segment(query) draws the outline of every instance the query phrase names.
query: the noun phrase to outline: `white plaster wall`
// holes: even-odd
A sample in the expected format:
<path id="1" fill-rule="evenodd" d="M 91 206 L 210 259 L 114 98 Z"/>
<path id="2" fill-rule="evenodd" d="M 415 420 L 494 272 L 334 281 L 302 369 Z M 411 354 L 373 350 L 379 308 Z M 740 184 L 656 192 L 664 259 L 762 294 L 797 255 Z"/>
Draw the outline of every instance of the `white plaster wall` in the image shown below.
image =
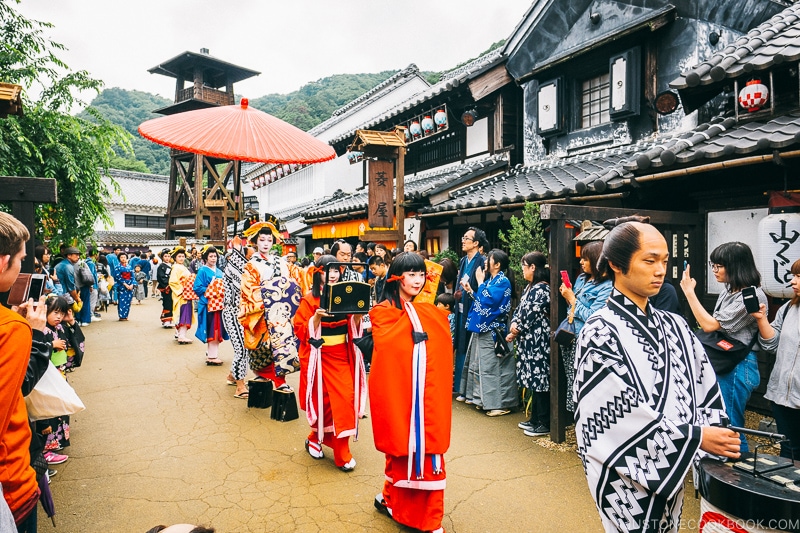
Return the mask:
<path id="1" fill-rule="evenodd" d="M 724 286 L 716 281 L 708 263 L 708 256 L 716 247 L 724 243 L 735 241 L 742 242 L 748 245 L 755 255 L 758 249 L 759 240 L 758 233 L 758 223 L 769 213 L 767 208 L 750 209 L 715 212 L 707 213 L 707 249 L 702 265 L 692 265 L 692 269 L 705 268 L 707 273 L 707 292 L 711 294 L 718 294 L 724 290 Z"/>
<path id="2" fill-rule="evenodd" d="M 486 152 L 489 148 L 489 137 L 488 132 L 489 122 L 489 118 L 483 118 L 474 122 L 473 126 L 466 128 L 467 138 L 466 154 L 468 157 L 477 154 Z"/>
<path id="3" fill-rule="evenodd" d="M 118 231 L 150 233 L 156 231 L 163 230 L 163 228 L 158 229 L 152 228 L 137 228 L 125 226 L 125 215 L 128 214 L 134 215 L 161 216 L 150 211 L 145 211 L 125 207 L 127 208 L 109 208 L 109 214 L 112 219 L 111 225 L 106 225 L 98 218 L 93 228 L 97 231 Z"/>

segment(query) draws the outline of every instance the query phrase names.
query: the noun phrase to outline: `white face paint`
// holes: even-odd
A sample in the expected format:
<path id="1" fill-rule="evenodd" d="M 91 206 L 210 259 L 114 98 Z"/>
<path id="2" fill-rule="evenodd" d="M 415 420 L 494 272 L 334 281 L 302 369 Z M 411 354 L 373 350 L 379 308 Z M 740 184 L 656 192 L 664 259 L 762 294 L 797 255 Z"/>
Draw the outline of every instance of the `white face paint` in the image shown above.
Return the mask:
<path id="1" fill-rule="evenodd" d="M 268 254 L 273 245 L 274 239 L 273 235 L 271 234 L 259 234 L 257 240 L 256 245 L 258 252 L 265 255 Z"/>

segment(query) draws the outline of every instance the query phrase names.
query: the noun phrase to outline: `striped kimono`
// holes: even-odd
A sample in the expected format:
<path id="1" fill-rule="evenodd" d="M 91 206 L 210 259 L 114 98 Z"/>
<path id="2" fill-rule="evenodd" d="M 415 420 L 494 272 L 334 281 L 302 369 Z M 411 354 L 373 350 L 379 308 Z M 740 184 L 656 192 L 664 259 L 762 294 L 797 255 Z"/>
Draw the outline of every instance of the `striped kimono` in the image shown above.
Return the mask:
<path id="1" fill-rule="evenodd" d="M 644 532 L 677 531 L 683 503 L 684 480 L 691 466 L 700 458 L 701 426 L 719 422 L 723 404 L 715 376 L 702 347 L 682 317 L 647 305 L 645 313 L 615 288 L 605 307 L 598 311 L 587 321 L 578 338 L 576 352 L 576 377 L 573 392 L 577 407 L 575 413 L 577 443 L 591 493 L 597 505 L 605 531 Z"/>

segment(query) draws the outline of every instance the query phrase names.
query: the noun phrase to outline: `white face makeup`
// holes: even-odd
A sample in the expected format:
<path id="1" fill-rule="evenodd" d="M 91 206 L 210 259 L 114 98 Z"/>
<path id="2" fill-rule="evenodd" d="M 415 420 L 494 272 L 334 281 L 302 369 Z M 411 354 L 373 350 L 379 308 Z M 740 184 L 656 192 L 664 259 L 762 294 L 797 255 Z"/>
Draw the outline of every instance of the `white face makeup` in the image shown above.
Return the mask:
<path id="1" fill-rule="evenodd" d="M 257 240 L 256 245 L 258 252 L 265 255 L 268 254 L 274 242 L 274 238 L 272 234 L 259 234 Z"/>

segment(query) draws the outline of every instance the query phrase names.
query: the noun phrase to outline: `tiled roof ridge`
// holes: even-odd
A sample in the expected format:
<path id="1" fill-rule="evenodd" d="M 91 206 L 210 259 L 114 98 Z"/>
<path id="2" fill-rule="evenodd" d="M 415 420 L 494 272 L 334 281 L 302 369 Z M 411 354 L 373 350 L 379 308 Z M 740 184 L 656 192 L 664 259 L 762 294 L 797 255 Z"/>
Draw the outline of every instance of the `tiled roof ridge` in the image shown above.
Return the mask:
<path id="1" fill-rule="evenodd" d="M 345 118 L 348 112 L 358 109 L 364 106 L 375 96 L 387 90 L 393 85 L 403 80 L 408 80 L 415 76 L 419 75 L 419 70 L 417 66 L 412 63 L 407 68 L 400 71 L 385 80 L 368 91 L 333 112 L 331 117 L 309 130 L 308 133 L 313 136 L 316 136 Z"/>
<path id="2" fill-rule="evenodd" d="M 499 58 L 502 54 L 502 46 L 484 54 L 469 62 L 459 67 L 453 69 L 442 74 L 439 82 L 447 81 L 463 74 L 466 74 L 484 65 L 492 62 Z"/>
<path id="3" fill-rule="evenodd" d="M 142 173 L 133 171 L 114 169 L 108 169 L 107 176 L 115 178 L 121 178 L 138 179 L 154 181 L 168 181 L 170 176 L 156 174 Z"/>
<path id="4" fill-rule="evenodd" d="M 752 29 L 746 34 L 740 37 L 723 49 L 697 65 L 681 73 L 681 77 L 685 79 L 687 85 L 691 87 L 699 85 L 704 75 L 709 75 L 712 81 L 719 82 L 726 78 L 727 69 L 748 55 L 753 54 L 763 46 L 767 45 L 771 39 L 782 32 L 788 27 L 796 23 L 800 18 L 800 3 L 788 7 L 768 20 Z"/>

